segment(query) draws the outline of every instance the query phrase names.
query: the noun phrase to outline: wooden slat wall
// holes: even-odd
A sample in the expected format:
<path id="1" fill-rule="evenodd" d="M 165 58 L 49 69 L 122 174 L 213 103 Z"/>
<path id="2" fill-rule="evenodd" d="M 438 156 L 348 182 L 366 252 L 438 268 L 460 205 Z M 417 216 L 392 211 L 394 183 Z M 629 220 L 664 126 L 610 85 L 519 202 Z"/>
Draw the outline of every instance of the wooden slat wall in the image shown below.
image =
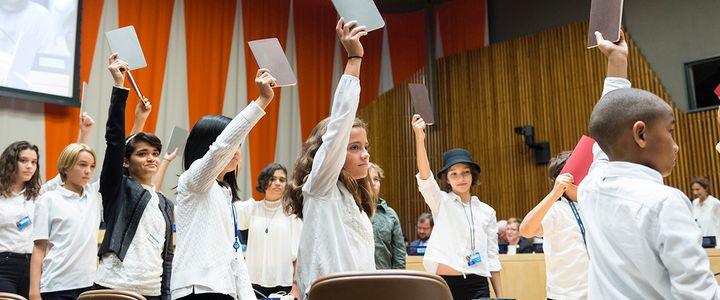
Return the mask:
<path id="1" fill-rule="evenodd" d="M 582 134 L 587 134 L 587 122 L 593 107 L 601 93 L 606 70 L 606 58 L 596 49 L 585 49 L 587 23 L 580 23 L 497 44 L 437 61 L 439 102 L 435 125 L 428 128 L 428 149 L 433 170 L 440 168 L 442 152 L 455 147 L 463 147 L 469 150 L 481 167 L 480 185 L 473 188 L 472 193 L 496 209 L 498 218 L 523 217 L 549 190 L 546 165 L 534 165 L 532 150 L 525 145 L 522 137 L 514 133 L 513 128 L 525 124 L 535 125 L 535 141 L 550 141 L 552 155 L 572 148 Z M 398 84 L 395 88 L 361 110 L 358 115 L 368 122 L 372 160 L 384 168 L 386 177 L 382 184 L 381 194 L 398 213 L 409 241 L 415 239 L 415 224 L 417 216 L 428 209 L 417 190 L 414 139 L 409 123 L 412 109 L 406 84 Z M 695 175 L 707 176 L 711 182 L 711 194 L 720 184 L 720 156 L 713 148 L 719 138 L 715 110 L 686 114 L 675 108 L 677 127 L 675 138 L 680 148 L 676 167 L 666 183 L 690 194 L 689 181 Z M 634 87 L 651 91 L 674 105 L 657 77 L 633 42 L 629 31 L 630 56 L 629 75 Z M 424 82 L 424 69 L 407 82 Z"/>

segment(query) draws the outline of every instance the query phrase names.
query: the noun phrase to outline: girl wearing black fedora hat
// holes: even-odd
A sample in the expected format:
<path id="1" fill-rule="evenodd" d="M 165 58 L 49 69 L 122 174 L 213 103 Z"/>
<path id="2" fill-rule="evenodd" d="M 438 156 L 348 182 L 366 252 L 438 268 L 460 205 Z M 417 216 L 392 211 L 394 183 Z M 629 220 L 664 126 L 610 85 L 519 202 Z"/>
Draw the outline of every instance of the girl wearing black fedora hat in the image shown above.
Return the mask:
<path id="1" fill-rule="evenodd" d="M 489 277 L 497 298 L 503 296 L 501 280 L 497 238 L 497 223 L 495 210 L 470 194 L 470 188 L 477 183 L 481 167 L 475 163 L 467 150 L 458 148 L 449 150 L 443 154 L 443 165 L 437 174 L 438 182 L 432 175 L 425 145 L 425 121 L 418 115 L 413 115 L 411 123 L 416 139 L 417 162 L 419 172 L 416 176 L 420 192 L 431 210 L 435 221 L 435 226 L 429 240 L 423 262 L 425 269 L 441 276 L 449 284 L 454 300 L 466 300 L 490 296 L 488 282 Z"/>

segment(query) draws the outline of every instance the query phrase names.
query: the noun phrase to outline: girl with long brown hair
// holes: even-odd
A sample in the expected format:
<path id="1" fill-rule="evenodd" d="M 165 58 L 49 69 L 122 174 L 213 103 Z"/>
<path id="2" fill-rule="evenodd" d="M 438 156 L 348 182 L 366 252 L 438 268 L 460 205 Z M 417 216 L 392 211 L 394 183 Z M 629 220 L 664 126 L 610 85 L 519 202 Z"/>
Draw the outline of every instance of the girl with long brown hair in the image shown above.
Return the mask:
<path id="1" fill-rule="evenodd" d="M 304 221 L 298 254 L 297 271 L 298 285 L 304 298 L 314 280 L 320 276 L 340 271 L 375 270 L 373 230 L 370 220 L 375 208 L 376 196 L 367 177 L 369 159 L 366 124 L 355 117 L 359 101 L 360 86 L 358 77 L 364 48 L 359 39 L 366 34 L 364 25 L 355 27 L 356 21 L 345 22 L 340 19 L 335 30 L 348 55 L 348 61 L 343 75 L 337 87 L 330 117 L 318 123 L 307 140 L 296 163 L 291 187 L 286 191 L 285 204 L 287 212 L 296 215 Z"/>

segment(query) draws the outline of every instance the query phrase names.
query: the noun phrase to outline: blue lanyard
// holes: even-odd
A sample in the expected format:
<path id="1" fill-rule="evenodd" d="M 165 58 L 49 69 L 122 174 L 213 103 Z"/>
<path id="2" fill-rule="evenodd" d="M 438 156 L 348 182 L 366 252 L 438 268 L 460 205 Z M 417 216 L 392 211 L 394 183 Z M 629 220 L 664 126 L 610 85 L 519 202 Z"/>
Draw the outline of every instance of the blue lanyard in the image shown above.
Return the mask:
<path id="1" fill-rule="evenodd" d="M 234 238 L 235 240 L 233 244 L 234 249 L 236 253 L 240 247 L 239 237 L 238 232 L 238 227 L 236 217 L 236 210 L 234 206 L 231 201 L 230 207 L 231 206 L 233 222 L 234 224 Z"/>
<path id="2" fill-rule="evenodd" d="M 572 200 L 567 199 L 567 200 L 576 219 L 576 220 L 581 232 L 585 246 L 587 247 L 586 239 L 585 234 L 585 229 L 583 223 L 581 219 L 578 211 L 575 205 Z"/>

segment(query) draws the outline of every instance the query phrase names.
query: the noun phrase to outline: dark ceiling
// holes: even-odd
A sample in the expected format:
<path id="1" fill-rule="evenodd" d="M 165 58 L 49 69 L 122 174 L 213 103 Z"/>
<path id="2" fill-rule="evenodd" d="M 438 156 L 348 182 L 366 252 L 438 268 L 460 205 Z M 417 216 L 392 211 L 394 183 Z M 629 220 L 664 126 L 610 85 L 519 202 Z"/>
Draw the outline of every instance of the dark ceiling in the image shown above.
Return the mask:
<path id="1" fill-rule="evenodd" d="M 449 1 L 450 0 L 373 0 L 381 13 L 402 13 L 415 11 L 423 9 L 427 6 L 428 3 L 437 4 Z"/>

